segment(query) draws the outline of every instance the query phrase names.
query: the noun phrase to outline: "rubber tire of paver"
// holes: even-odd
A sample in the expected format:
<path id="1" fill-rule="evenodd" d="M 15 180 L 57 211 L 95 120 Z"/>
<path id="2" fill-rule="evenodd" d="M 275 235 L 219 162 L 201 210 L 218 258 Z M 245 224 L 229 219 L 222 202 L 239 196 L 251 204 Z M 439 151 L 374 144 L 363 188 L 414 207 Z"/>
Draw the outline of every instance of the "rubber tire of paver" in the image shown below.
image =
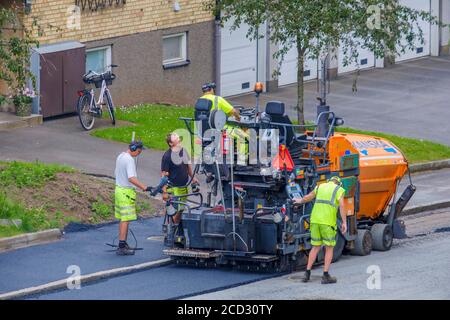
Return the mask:
<path id="1" fill-rule="evenodd" d="M 392 229 L 389 225 L 385 224 L 376 224 L 371 227 L 371 232 L 373 239 L 373 249 L 379 251 L 387 251 L 391 249 L 393 241 L 393 231 Z"/>
<path id="2" fill-rule="evenodd" d="M 373 242 L 372 236 L 370 231 L 368 230 L 362 229 L 358 229 L 358 232 L 357 237 L 354 242 L 354 248 L 350 252 L 352 255 L 365 256 L 370 254 L 372 250 Z"/>

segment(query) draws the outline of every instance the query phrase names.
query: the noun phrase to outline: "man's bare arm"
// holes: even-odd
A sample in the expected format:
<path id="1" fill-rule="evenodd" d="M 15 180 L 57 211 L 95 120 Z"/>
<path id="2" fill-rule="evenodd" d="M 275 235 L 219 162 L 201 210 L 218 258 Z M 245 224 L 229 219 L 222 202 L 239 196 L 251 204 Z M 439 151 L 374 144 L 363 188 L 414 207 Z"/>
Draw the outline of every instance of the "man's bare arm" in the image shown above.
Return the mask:
<path id="1" fill-rule="evenodd" d="M 295 203 L 299 203 L 300 204 L 309 202 L 313 200 L 316 196 L 315 192 L 313 191 L 311 192 L 302 198 L 295 198 L 293 199 Z"/>
<path id="2" fill-rule="evenodd" d="M 129 182 L 143 191 L 144 191 L 148 188 L 143 184 L 135 177 L 131 177 L 127 180 L 129 180 Z"/>

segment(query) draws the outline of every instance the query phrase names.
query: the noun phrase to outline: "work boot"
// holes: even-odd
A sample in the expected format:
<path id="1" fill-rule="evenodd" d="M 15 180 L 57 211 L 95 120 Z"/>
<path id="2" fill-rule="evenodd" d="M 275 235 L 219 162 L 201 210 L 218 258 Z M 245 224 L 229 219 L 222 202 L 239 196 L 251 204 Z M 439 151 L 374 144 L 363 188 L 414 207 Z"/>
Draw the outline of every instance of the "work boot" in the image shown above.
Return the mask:
<path id="1" fill-rule="evenodd" d="M 130 246 L 126 243 L 123 245 L 119 245 L 118 250 L 117 248 L 116 254 L 121 256 L 130 255 L 134 255 L 135 253 L 135 251 L 129 247 Z"/>
<path id="2" fill-rule="evenodd" d="M 302 277 L 302 282 L 304 282 L 305 283 L 310 281 L 311 272 L 310 270 L 306 270 L 303 279 Z"/>
<path id="3" fill-rule="evenodd" d="M 336 277 L 333 277 L 331 276 L 327 273 L 322 276 L 322 280 L 321 283 L 324 284 L 333 284 L 337 282 L 337 281 Z"/>

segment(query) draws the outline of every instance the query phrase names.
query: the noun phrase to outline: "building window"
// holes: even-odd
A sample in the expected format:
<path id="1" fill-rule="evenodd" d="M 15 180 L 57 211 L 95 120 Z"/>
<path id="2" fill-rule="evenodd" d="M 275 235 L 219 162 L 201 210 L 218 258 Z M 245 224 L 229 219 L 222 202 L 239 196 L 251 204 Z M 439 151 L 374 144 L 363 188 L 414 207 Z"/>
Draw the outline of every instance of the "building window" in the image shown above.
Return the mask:
<path id="1" fill-rule="evenodd" d="M 187 32 L 183 33 L 165 36 L 163 38 L 163 64 L 164 66 L 176 64 L 182 64 L 188 62 L 187 57 L 187 44 L 186 46 L 187 38 Z"/>
<path id="2" fill-rule="evenodd" d="M 110 70 L 111 60 L 111 45 L 106 47 L 102 47 L 90 49 L 86 49 L 86 73 L 90 70 L 94 71 L 98 73 L 102 73 Z"/>

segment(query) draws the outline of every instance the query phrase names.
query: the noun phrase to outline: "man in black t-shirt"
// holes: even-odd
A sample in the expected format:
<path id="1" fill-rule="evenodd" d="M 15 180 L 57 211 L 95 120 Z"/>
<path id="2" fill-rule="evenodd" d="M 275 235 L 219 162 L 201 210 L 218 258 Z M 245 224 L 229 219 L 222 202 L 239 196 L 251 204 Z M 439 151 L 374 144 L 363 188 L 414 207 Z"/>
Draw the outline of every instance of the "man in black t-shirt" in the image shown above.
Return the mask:
<path id="1" fill-rule="evenodd" d="M 166 138 L 169 148 L 163 155 L 161 163 L 161 176 L 167 176 L 171 184 L 171 191 L 175 197 L 176 196 L 190 193 L 187 186 L 190 177 L 192 177 L 192 183 L 198 184 L 198 180 L 194 177 L 189 155 L 186 149 L 181 146 L 181 140 L 177 133 L 169 133 Z M 178 223 L 180 219 L 180 215 L 178 212 L 173 219 L 175 223 Z M 165 201 L 168 197 L 167 193 L 169 190 L 164 188 L 163 198 Z M 183 201 L 183 198 L 178 199 Z"/>

